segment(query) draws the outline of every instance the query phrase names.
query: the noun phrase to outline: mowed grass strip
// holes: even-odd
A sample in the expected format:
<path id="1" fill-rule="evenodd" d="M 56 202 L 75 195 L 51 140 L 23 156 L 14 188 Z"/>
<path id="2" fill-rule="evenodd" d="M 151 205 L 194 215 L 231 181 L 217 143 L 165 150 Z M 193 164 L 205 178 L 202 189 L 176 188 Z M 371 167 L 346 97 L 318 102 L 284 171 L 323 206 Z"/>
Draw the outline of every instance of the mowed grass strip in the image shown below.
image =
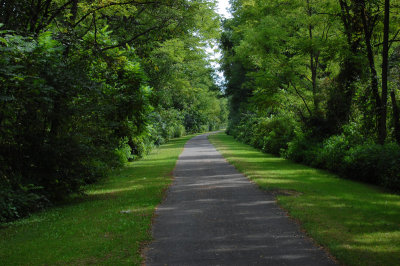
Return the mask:
<path id="1" fill-rule="evenodd" d="M 387 193 L 376 187 L 339 178 L 335 175 L 321 170 L 315 169 L 263 153 L 245 144 L 237 142 L 234 138 L 223 133 L 208 137 L 226 159 L 263 189 L 276 191 L 278 204 L 286 209 L 291 216 L 300 222 L 302 227 L 314 240 L 328 249 L 332 255 L 338 259 L 340 263 L 348 265 L 400 265 L 400 196 Z"/>
<path id="2" fill-rule="evenodd" d="M 140 249 L 143 244 L 151 240 L 151 221 L 155 208 L 162 200 L 165 190 L 171 182 L 172 172 L 178 157 L 190 136 L 173 140 L 155 150 L 144 159 L 131 163 L 122 169 L 114 172 L 110 177 L 97 184 L 87 187 L 86 191 L 87 195 L 79 198 L 62 206 L 56 207 L 8 225 L 0 230 L 0 265 L 85 265 L 89 264 L 102 265 L 140 265 L 142 261 L 140 254 Z"/>

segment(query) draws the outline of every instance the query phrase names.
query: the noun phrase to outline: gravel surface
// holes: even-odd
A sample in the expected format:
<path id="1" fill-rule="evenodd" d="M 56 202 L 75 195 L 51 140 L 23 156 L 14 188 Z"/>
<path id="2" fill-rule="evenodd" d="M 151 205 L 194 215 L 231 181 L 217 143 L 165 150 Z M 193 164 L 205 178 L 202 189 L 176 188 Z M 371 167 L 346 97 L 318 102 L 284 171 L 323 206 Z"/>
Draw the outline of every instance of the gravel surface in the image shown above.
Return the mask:
<path id="1" fill-rule="evenodd" d="M 175 179 L 167 194 L 166 200 L 157 208 L 153 228 L 154 241 L 150 244 L 145 253 L 146 265 L 324 265 L 336 265 L 323 250 L 315 246 L 312 241 L 301 232 L 299 226 L 289 218 L 276 203 L 273 195 L 259 189 L 225 160 L 207 139 L 207 133 L 193 138 L 187 143 L 183 152 L 180 156 L 174 171 Z"/>

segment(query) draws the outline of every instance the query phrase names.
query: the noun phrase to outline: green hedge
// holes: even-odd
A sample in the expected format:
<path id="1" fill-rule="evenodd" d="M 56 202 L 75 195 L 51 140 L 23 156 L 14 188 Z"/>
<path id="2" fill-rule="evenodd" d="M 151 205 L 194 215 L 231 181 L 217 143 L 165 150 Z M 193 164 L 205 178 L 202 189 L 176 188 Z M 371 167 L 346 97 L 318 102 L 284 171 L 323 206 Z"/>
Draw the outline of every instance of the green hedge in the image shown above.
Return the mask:
<path id="1" fill-rule="evenodd" d="M 298 129 L 295 122 L 289 118 L 282 115 L 281 116 L 259 117 L 253 114 L 243 115 L 243 118 L 235 125 L 231 124 L 227 132 L 232 135 L 237 139 L 253 146 L 265 152 L 283 156 L 288 159 L 315 167 L 328 170 L 338 174 L 342 177 L 381 186 L 396 192 L 400 192 L 400 146 L 395 143 L 388 143 L 384 145 L 375 144 L 371 139 L 364 139 L 352 129 L 350 124 L 344 128 L 344 133 L 331 136 L 323 141 L 314 139 L 310 134 L 305 133 Z"/>

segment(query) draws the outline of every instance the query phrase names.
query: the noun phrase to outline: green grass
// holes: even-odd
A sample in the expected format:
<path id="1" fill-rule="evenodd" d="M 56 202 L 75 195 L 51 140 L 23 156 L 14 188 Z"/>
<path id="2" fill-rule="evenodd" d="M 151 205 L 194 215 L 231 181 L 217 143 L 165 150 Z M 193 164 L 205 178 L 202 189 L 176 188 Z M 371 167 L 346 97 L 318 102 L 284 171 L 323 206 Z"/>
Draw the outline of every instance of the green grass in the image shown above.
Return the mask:
<path id="1" fill-rule="evenodd" d="M 247 145 L 238 142 L 223 133 L 208 137 L 211 141 L 229 162 L 255 182 L 263 189 L 278 191 L 277 201 L 294 219 L 298 220 L 309 235 L 318 243 L 326 247 L 339 262 L 348 265 L 400 265 L 400 196 L 387 193 L 375 187 L 339 178 L 333 174 L 320 170 L 297 164 L 290 161 L 263 153 Z"/>
<path id="2" fill-rule="evenodd" d="M 87 187 L 87 196 L 80 197 L 61 206 L 55 207 L 8 225 L 0 230 L 0 265 L 85 265 L 89 264 L 114 265 L 140 265 L 142 261 L 140 254 L 140 249 L 143 244 L 151 240 L 151 221 L 155 208 L 161 201 L 165 190 L 172 181 L 171 174 L 179 155 L 190 136 L 173 140 L 157 149 L 144 159 L 131 163 L 126 167 L 113 173 L 110 177 L 97 184 Z"/>

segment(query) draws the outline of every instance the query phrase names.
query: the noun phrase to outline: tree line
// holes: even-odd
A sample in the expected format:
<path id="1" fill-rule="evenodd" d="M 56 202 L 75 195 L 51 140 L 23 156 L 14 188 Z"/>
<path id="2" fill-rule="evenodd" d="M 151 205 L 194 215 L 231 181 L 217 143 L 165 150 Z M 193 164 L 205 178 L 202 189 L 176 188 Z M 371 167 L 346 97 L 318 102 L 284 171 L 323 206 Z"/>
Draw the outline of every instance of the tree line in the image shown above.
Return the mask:
<path id="1" fill-rule="evenodd" d="M 219 43 L 223 51 L 222 67 L 227 78 L 226 93 L 229 97 L 230 111 L 228 133 L 243 141 L 267 152 L 283 156 L 292 160 L 336 172 L 344 177 L 380 185 L 395 191 L 400 191 L 400 120 L 399 116 L 400 72 L 400 2 L 396 0 L 303 0 L 286 1 L 282 0 L 231 0 L 233 18 L 223 21 L 224 30 Z"/>
<path id="2" fill-rule="evenodd" d="M 227 104 L 215 82 L 215 74 L 204 48 L 219 36 L 219 16 L 214 12 L 215 2 L 205 0 L 20 0 L 0 0 L 0 218 L 0 222 L 6 222 L 23 216 L 63 199 L 72 194 L 81 192 L 85 184 L 92 183 L 107 175 L 110 170 L 121 166 L 146 154 L 155 146 L 185 134 L 217 129 L 224 125 L 227 115 Z"/>

